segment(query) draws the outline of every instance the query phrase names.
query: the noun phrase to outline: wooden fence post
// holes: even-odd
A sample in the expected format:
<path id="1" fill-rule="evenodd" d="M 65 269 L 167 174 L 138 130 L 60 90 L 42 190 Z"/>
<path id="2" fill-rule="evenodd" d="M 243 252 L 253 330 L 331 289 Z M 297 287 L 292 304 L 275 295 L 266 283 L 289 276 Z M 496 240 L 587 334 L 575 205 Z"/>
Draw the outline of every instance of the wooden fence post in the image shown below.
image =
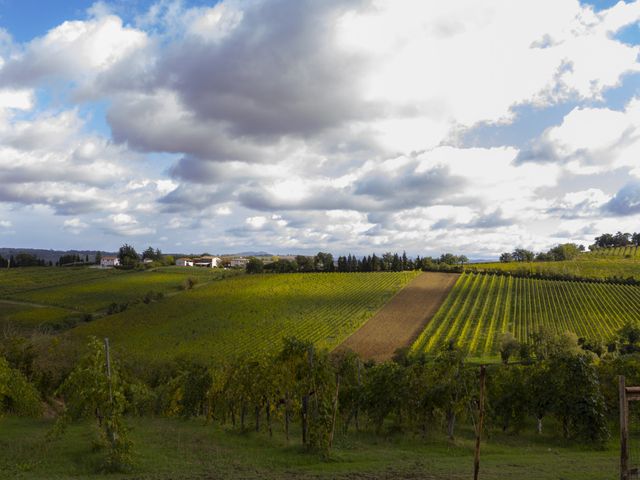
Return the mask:
<path id="1" fill-rule="evenodd" d="M 626 393 L 625 376 L 619 376 L 619 398 L 620 420 L 620 480 L 628 480 L 628 462 L 629 458 L 628 431 L 628 403 Z"/>

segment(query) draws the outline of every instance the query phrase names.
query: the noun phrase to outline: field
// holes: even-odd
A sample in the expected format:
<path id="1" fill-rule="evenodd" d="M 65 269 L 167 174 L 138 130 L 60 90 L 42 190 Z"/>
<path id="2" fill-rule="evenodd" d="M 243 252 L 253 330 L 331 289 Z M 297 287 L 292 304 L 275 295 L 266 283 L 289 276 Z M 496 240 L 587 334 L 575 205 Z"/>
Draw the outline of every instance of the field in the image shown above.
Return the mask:
<path id="1" fill-rule="evenodd" d="M 627 285 L 532 279 L 498 275 L 465 273 L 459 279 L 443 305 L 412 347 L 412 351 L 433 351 L 440 344 L 452 340 L 466 349 L 472 358 L 492 358 L 498 355 L 498 338 L 502 332 L 511 332 L 521 341 L 528 339 L 529 335 L 542 325 L 548 326 L 559 332 L 570 331 L 589 339 L 607 341 L 628 320 L 640 321 L 640 287 Z"/>
<path id="2" fill-rule="evenodd" d="M 357 353 L 363 358 L 382 361 L 391 359 L 396 349 L 410 346 L 446 298 L 458 277 L 456 274 L 425 272 L 418 276 L 394 297 L 363 326 L 349 337 L 345 341 L 339 348 L 349 349 Z"/>
<path id="3" fill-rule="evenodd" d="M 103 479 L 170 480 L 247 480 L 256 479 L 291 480 L 300 478 L 358 480 L 459 480 L 472 478 L 473 464 L 473 437 L 471 426 L 462 426 L 460 436 L 455 443 L 448 442 L 442 435 L 435 432 L 426 439 L 401 433 L 382 438 L 366 433 L 337 434 L 335 446 L 330 459 L 322 460 L 317 455 L 302 453 L 297 430 L 290 444 L 286 444 L 279 424 L 272 439 L 265 433 L 240 433 L 225 430 L 200 420 L 163 419 L 159 418 L 129 419 L 134 443 L 135 469 L 129 474 L 96 474 L 103 452 L 92 447 L 91 427 L 85 424 L 73 425 L 58 442 L 46 442 L 45 436 L 52 423 L 50 419 L 32 420 L 6 418 L 0 422 L 0 469 L 3 479 L 47 479 L 68 480 L 82 478 Z M 496 431 L 482 444 L 480 476 L 483 480 L 521 479 L 534 480 L 598 480 L 618 478 L 617 463 L 617 443 L 613 442 L 602 450 L 595 450 L 560 441 L 551 435 L 521 434 L 517 436 Z"/>
<path id="4" fill-rule="evenodd" d="M 123 304 L 140 302 L 146 293 L 151 291 L 169 295 L 180 291 L 187 278 L 195 278 L 197 286 L 235 274 L 237 272 L 200 269 L 164 268 L 147 271 L 125 271 L 113 269 L 36 267 L 28 268 L 4 269 L 0 271 L 0 326 L 10 326 L 20 331 L 25 331 L 36 328 L 51 328 L 55 330 L 67 328 L 78 322 L 84 313 L 101 315 L 111 303 Z"/>
<path id="5" fill-rule="evenodd" d="M 237 355 L 260 355 L 279 350 L 283 336 L 294 336 L 315 342 L 319 347 L 334 348 L 355 330 L 361 326 L 397 292 L 420 272 L 390 272 L 385 273 L 340 273 L 243 275 L 210 284 L 156 303 L 135 305 L 122 313 L 106 317 L 81 325 L 67 333 L 67 337 L 82 342 L 88 335 L 109 336 L 114 346 L 148 358 L 169 358 L 179 354 L 188 354 L 210 359 L 221 359 Z"/>
<path id="6" fill-rule="evenodd" d="M 544 274 L 557 274 L 587 278 L 603 279 L 612 277 L 625 278 L 632 277 L 640 281 L 640 257 L 628 258 L 621 256 L 608 255 L 600 257 L 591 253 L 579 255 L 575 260 L 548 262 L 511 262 L 505 263 L 499 262 L 470 264 L 465 267 L 465 271 L 470 272 L 486 270 L 499 270 L 525 274 L 537 273 Z"/>
<path id="7" fill-rule="evenodd" d="M 55 286 L 62 286 L 76 284 L 83 282 L 112 277 L 121 275 L 126 273 L 120 270 L 79 267 L 64 267 L 60 268 L 48 267 L 33 267 L 27 268 L 0 269 L 0 298 L 2 298 L 22 292 L 33 291 L 42 288 L 49 288 Z"/>

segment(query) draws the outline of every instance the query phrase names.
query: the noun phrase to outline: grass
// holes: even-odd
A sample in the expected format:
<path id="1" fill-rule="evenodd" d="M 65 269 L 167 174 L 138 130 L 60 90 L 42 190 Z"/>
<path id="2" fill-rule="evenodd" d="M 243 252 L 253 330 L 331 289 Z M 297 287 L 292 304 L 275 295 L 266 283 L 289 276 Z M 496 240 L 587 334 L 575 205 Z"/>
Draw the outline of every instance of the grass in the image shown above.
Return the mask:
<path id="1" fill-rule="evenodd" d="M 74 316 L 73 313 L 65 309 L 53 307 L 36 307 L 28 305 L 15 304 L 4 302 L 0 299 L 0 327 L 4 332 L 8 329 L 20 332 L 26 332 L 41 328 L 48 328 L 63 324 L 68 319 Z"/>
<path id="2" fill-rule="evenodd" d="M 630 320 L 640 321 L 640 287 L 627 285 L 548 280 L 481 274 L 465 273 L 458 280 L 445 302 L 414 344 L 411 350 L 431 352 L 444 342 L 452 341 L 466 349 L 472 359 L 495 359 L 498 354 L 500 333 L 511 332 L 521 341 L 526 341 L 533 332 L 543 325 L 559 332 L 569 331 L 591 340 L 609 341 L 623 324 Z"/>
<path id="3" fill-rule="evenodd" d="M 197 420 L 157 419 L 129 419 L 134 443 L 134 469 L 129 474 L 98 474 L 103 453 L 92 446 L 93 430 L 88 424 L 72 425 L 61 439 L 52 443 L 45 442 L 46 431 L 51 427 L 52 421 L 6 418 L 0 422 L 0 471 L 3 479 L 159 479 L 193 480 L 198 479 L 291 479 L 295 478 L 388 479 L 428 479 L 435 480 L 471 478 L 473 466 L 473 435 L 470 427 L 463 427 L 455 443 L 449 442 L 437 431 L 425 439 L 411 434 L 396 434 L 381 438 L 366 432 L 337 435 L 334 449 L 329 459 L 321 459 L 317 455 L 303 452 L 299 444 L 298 431 L 287 446 L 278 425 L 273 438 L 262 432 L 237 433 Z M 481 459 L 481 479 L 525 478 L 531 480 L 563 479 L 568 480 L 597 480 L 617 478 L 617 445 L 613 441 L 605 450 L 596 450 L 561 441 L 557 437 L 524 433 L 516 436 L 491 431 L 490 439 L 483 441 Z"/>
<path id="4" fill-rule="evenodd" d="M 129 273 L 121 270 L 80 267 L 29 267 L 25 268 L 0 269 L 0 298 L 23 292 L 36 290 L 42 288 L 49 288 L 55 286 L 71 285 L 93 280 L 118 276 Z"/>
<path id="5" fill-rule="evenodd" d="M 187 354 L 209 359 L 222 359 L 236 355 L 260 355 L 274 352 L 281 348 L 282 336 L 293 336 L 315 342 L 318 346 L 332 349 L 363 324 L 397 292 L 419 273 L 415 272 L 386 272 L 382 273 L 338 273 L 243 275 L 207 285 L 149 305 L 137 305 L 119 314 L 108 316 L 80 326 L 67 333 L 67 337 L 84 344 L 87 335 L 109 336 L 114 346 L 148 358 L 172 357 L 178 354 Z"/>

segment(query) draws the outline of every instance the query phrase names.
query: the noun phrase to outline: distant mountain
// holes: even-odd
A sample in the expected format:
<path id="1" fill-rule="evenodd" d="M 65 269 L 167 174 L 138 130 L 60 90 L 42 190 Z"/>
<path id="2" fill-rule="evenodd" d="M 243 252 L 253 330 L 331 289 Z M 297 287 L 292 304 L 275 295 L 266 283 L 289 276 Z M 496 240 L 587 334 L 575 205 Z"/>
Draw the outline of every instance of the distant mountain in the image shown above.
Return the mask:
<path id="1" fill-rule="evenodd" d="M 34 255 L 48 263 L 50 261 L 55 264 L 63 255 L 79 255 L 83 260 L 88 255 L 90 263 L 94 261 L 97 251 L 93 250 L 71 250 L 63 251 L 48 249 L 50 250 L 42 249 L 18 248 L 0 248 L 0 255 L 4 258 L 8 258 L 12 255 L 16 255 L 20 253 L 26 253 Z M 107 252 L 101 251 L 102 255 L 116 255 L 116 252 Z"/>
<path id="2" fill-rule="evenodd" d="M 242 256 L 247 257 L 251 256 L 258 257 L 271 256 L 275 256 L 272 254 L 267 252 L 261 251 L 254 252 L 248 251 L 250 252 L 241 252 L 237 253 L 225 254 L 222 256 Z"/>

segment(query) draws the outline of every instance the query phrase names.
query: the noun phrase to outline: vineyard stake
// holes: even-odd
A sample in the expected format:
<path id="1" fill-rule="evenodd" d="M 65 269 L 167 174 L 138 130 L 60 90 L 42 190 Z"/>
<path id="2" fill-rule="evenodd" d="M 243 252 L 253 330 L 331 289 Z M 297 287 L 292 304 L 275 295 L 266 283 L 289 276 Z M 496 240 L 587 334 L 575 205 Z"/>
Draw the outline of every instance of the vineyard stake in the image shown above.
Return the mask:
<path id="1" fill-rule="evenodd" d="M 483 427 L 484 407 L 485 386 L 486 372 L 486 368 L 483 364 L 480 368 L 480 382 L 479 405 L 479 418 L 477 428 L 474 461 L 474 480 L 478 480 L 479 476 L 480 447 L 481 437 Z"/>
<path id="2" fill-rule="evenodd" d="M 110 359 L 109 340 L 106 336 L 104 339 L 105 350 L 106 364 L 107 377 L 109 389 L 109 397 L 110 403 L 112 406 L 113 402 L 112 388 L 111 379 L 111 368 Z"/>

